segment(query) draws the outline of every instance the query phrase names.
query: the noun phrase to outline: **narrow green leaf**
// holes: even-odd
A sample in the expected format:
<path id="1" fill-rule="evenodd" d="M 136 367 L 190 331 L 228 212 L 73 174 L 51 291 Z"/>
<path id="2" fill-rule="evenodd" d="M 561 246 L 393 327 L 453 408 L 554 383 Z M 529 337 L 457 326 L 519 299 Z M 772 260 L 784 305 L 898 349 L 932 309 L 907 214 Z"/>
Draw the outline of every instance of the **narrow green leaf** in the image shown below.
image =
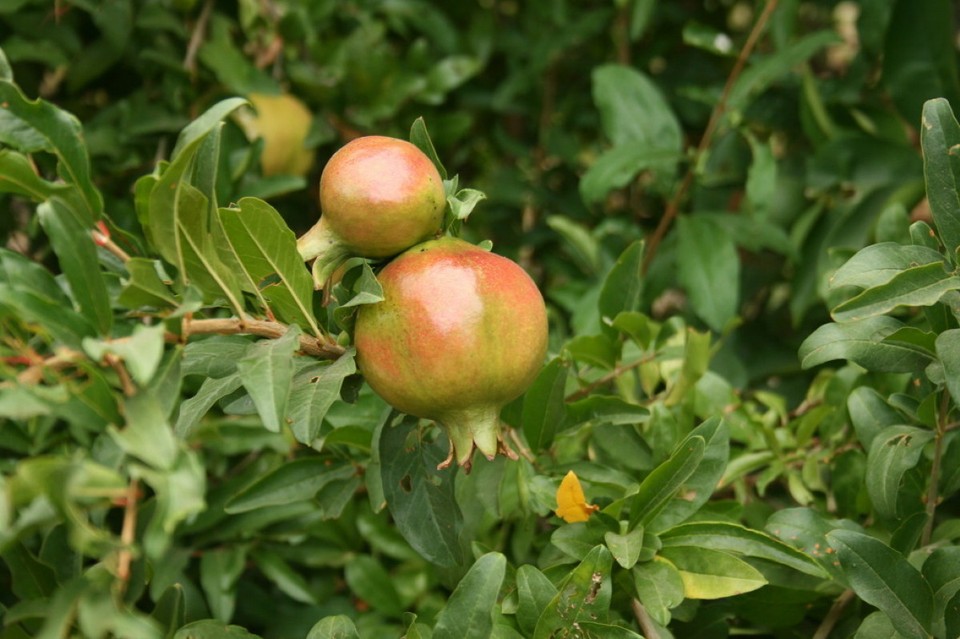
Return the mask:
<path id="1" fill-rule="evenodd" d="M 307 635 L 305 639 L 361 639 L 354 622 L 348 616 L 343 615 L 326 616 L 315 624 Z"/>
<path id="2" fill-rule="evenodd" d="M 383 290 L 367 260 L 362 260 L 357 269 L 349 268 L 342 281 L 343 285 L 349 289 L 352 294 L 349 299 L 340 304 L 340 308 L 349 309 L 360 305 L 377 303 L 384 300 Z"/>
<path id="3" fill-rule="evenodd" d="M 664 547 L 683 546 L 691 546 L 705 548 L 768 560 L 812 576 L 822 578 L 826 576 L 820 565 L 806 554 L 760 531 L 752 530 L 740 525 L 726 522 L 691 522 L 676 526 L 664 532 L 660 537 Z"/>
<path id="4" fill-rule="evenodd" d="M 745 193 L 752 213 L 748 218 L 752 220 L 770 219 L 772 213 L 771 208 L 776 200 L 777 180 L 777 165 L 771 141 L 761 142 L 753 135 L 747 135 L 747 140 L 750 144 L 752 159 L 747 176 Z"/>
<path id="5" fill-rule="evenodd" d="M 0 553 L 0 557 L 7 566 L 11 580 L 10 587 L 12 594 L 22 601 L 47 598 L 51 596 L 57 589 L 56 575 L 53 569 L 41 562 L 25 547 L 19 542 L 15 542 Z"/>
<path id="6" fill-rule="evenodd" d="M 960 276 L 946 271 L 942 262 L 936 262 L 903 270 L 883 284 L 867 289 L 833 309 L 831 314 L 836 321 L 854 321 L 888 313 L 900 307 L 929 306 L 938 302 L 943 295 L 949 291 L 960 289 Z"/>
<path id="7" fill-rule="evenodd" d="M 234 111 L 242 106 L 250 104 L 245 98 L 235 97 L 222 100 L 209 108 L 202 114 L 183 129 L 180 134 L 171 156 L 172 160 L 176 161 L 180 155 L 192 146 L 198 143 L 212 130 Z"/>
<path id="8" fill-rule="evenodd" d="M 374 609 L 387 616 L 398 617 L 403 613 L 404 607 L 391 576 L 379 561 L 369 555 L 361 555 L 350 560 L 345 567 L 344 578 L 353 594 L 370 605 Z"/>
<path id="9" fill-rule="evenodd" d="M 523 398 L 522 424 L 524 435 L 534 452 L 546 451 L 552 444 L 557 431 L 566 416 L 565 390 L 569 366 L 558 356 L 544 366 L 537 378 L 527 391 Z"/>
<path id="10" fill-rule="evenodd" d="M 590 275 L 597 273 L 600 269 L 600 247 L 596 238 L 592 236 L 586 227 L 563 216 L 557 215 L 547 216 L 546 222 L 549 227 L 564 239 L 566 248 L 583 271 Z"/>
<path id="11" fill-rule="evenodd" d="M 516 617 L 520 629 L 525 635 L 530 636 L 534 633 L 538 619 L 558 592 L 557 588 L 544 573 L 531 564 L 524 564 L 518 567 L 516 575 L 518 602 Z"/>
<path id="12" fill-rule="evenodd" d="M 91 180 L 89 157 L 83 137 L 82 126 L 76 117 L 43 100 L 29 101 L 12 81 L 0 79 L 0 102 L 4 106 L 0 111 L 0 143 L 10 146 L 24 153 L 43 151 L 54 153 L 58 157 L 60 173 L 66 181 L 77 186 L 81 193 L 84 208 L 79 210 L 81 223 L 88 229 L 101 217 L 103 209 L 103 198 Z"/>
<path id="13" fill-rule="evenodd" d="M 448 176 L 445 168 L 440 160 L 429 134 L 423 117 L 418 117 L 411 126 L 409 137 L 409 141 L 415 145 L 429 157 L 444 181 Z"/>
<path id="14" fill-rule="evenodd" d="M 691 305 L 699 317 L 714 330 L 720 332 L 737 315 L 739 304 L 740 261 L 733 239 L 723 227 L 714 223 L 709 215 L 680 216 L 677 222 L 678 242 L 677 246 L 678 278 L 687 291 Z"/>
<path id="15" fill-rule="evenodd" d="M 308 457 L 284 463 L 271 471 L 262 475 L 227 501 L 224 507 L 225 512 L 235 514 L 257 509 L 312 499 L 322 488 L 331 482 L 352 477 L 356 470 L 350 465 L 331 466 L 329 459 L 317 457 Z"/>
<path id="16" fill-rule="evenodd" d="M 853 639 L 903 639 L 903 635 L 897 632 L 889 618 L 883 612 L 875 611 L 866 617 L 857 629 Z"/>
<path id="17" fill-rule="evenodd" d="M 135 309 L 144 306 L 159 308 L 173 307 L 178 304 L 169 287 L 160 273 L 162 268 L 158 260 L 137 257 L 133 257 L 125 263 L 128 277 L 118 298 L 118 302 L 127 308 Z"/>
<path id="18" fill-rule="evenodd" d="M 190 622 L 178 630 L 172 639 L 260 639 L 260 637 L 237 625 L 228 625 L 222 622 L 208 619 Z"/>
<path id="19" fill-rule="evenodd" d="M 131 471 L 134 476 L 142 479 L 153 488 L 155 505 L 153 514 L 142 536 L 142 546 L 147 557 L 155 562 L 163 557 L 173 542 L 173 533 L 178 525 L 206 509 L 206 471 L 195 451 L 183 450 L 177 457 L 173 466 L 169 469 L 159 470 L 139 465 L 132 466 Z"/>
<path id="20" fill-rule="evenodd" d="M 54 196 L 37 207 L 38 217 L 59 260 L 60 268 L 70 285 L 72 295 L 75 299 L 80 311 L 98 330 L 103 335 L 109 334 L 113 323 L 113 315 L 109 296 L 104 278 L 99 266 L 96 247 L 91 234 L 92 226 L 85 224 L 80 213 L 72 209 L 66 201 Z"/>
<path id="21" fill-rule="evenodd" d="M 0 49 L 0 80 L 12 82 L 14 80 L 12 68 L 6 55 L 2 49 Z"/>
<path id="22" fill-rule="evenodd" d="M 898 506 L 901 496 L 901 486 L 905 474 L 918 464 L 925 445 L 933 439 L 934 435 L 932 431 L 909 426 L 895 425 L 884 429 L 873 438 L 868 455 L 865 482 L 874 507 L 879 515 L 885 517 L 897 517 L 902 514 Z"/>
<path id="23" fill-rule="evenodd" d="M 437 466 L 446 456 L 445 442 L 430 444 L 423 440 L 417 424 L 414 420 L 406 420 L 394 426 L 385 426 L 381 433 L 379 447 L 383 492 L 397 528 L 410 545 L 429 561 L 442 566 L 457 566 L 463 559 L 463 551 L 460 542 L 460 532 L 463 525 L 463 518 L 454 493 L 454 473 L 452 468 L 438 470 Z"/>
<path id="24" fill-rule="evenodd" d="M 286 322 L 294 322 L 318 336 L 322 335 L 312 312 L 313 283 L 310 274 L 296 250 L 296 238 L 277 211 L 264 201 L 248 197 L 239 200 L 235 208 L 220 208 L 219 215 L 226 235 L 244 270 L 270 304 L 276 316 Z M 277 282 L 263 286 L 265 279 L 274 277 Z"/>
<path id="25" fill-rule="evenodd" d="M 210 377 L 204 380 L 196 394 L 192 397 L 182 402 L 174 431 L 180 439 L 187 439 L 192 435 L 194 429 L 201 419 L 217 402 L 241 387 L 243 382 L 239 374 L 233 374 L 220 378 Z"/>
<path id="26" fill-rule="evenodd" d="M 533 639 L 573 639 L 577 637 L 577 624 L 581 621 L 606 621 L 608 615 L 612 592 L 611 576 L 612 564 L 612 556 L 605 546 L 599 544 L 587 555 L 581 563 L 562 580 L 558 587 L 558 591 L 540 617 L 533 635 Z"/>
<path id="27" fill-rule="evenodd" d="M 461 580 L 448 600 L 446 605 L 439 613 L 433 633 L 434 639 L 485 639 L 491 636 L 493 629 L 493 612 L 506 571 L 506 557 L 498 552 L 490 552 L 480 557 Z"/>
<path id="28" fill-rule="evenodd" d="M 626 187 L 641 173 L 648 170 L 660 170 L 666 177 L 671 175 L 670 167 L 675 167 L 682 157 L 679 150 L 646 147 L 627 143 L 612 147 L 601 154 L 587 169 L 580 180 L 579 189 L 582 199 L 588 204 L 599 204 L 611 191 Z"/>
<path id="29" fill-rule="evenodd" d="M 185 624 L 186 612 L 184 589 L 183 584 L 175 583 L 167 587 L 156 601 L 156 605 L 151 613 L 151 617 L 160 623 L 162 631 L 165 637 L 170 637 L 179 628 Z"/>
<path id="30" fill-rule="evenodd" d="M 26 156 L 9 149 L 0 149 L 0 192 L 7 192 L 25 196 L 36 202 L 40 202 L 55 196 L 59 196 L 66 200 L 82 202 L 79 191 L 75 186 L 67 184 L 47 181 L 38 175 L 34 166 Z M 70 194 L 76 193 L 75 198 Z"/>
<path id="31" fill-rule="evenodd" d="M 637 311 L 640 302 L 643 286 L 642 268 L 644 243 L 641 239 L 632 243 L 622 252 L 604 280 L 598 305 L 601 318 L 601 326 L 611 334 L 615 334 L 616 330 L 612 325 L 613 320 L 622 312 Z"/>
<path id="32" fill-rule="evenodd" d="M 659 554 L 677 568 L 684 586 L 684 597 L 691 599 L 717 599 L 730 597 L 755 590 L 765 585 L 767 581 L 759 571 L 748 563 L 728 553 L 712 549 L 692 546 L 663 547 Z"/>
<path id="33" fill-rule="evenodd" d="M 955 404 L 960 405 L 960 329 L 949 329 L 939 334 L 936 339 L 935 346 L 937 355 L 944 369 L 946 381 L 946 386 Z"/>
<path id="34" fill-rule="evenodd" d="M 680 152 L 682 141 L 681 128 L 676 116 L 658 86 L 647 76 L 634 68 L 616 64 L 608 64 L 594 68 L 592 72 L 593 97 L 601 116 L 601 120 L 605 134 L 616 145 L 631 145 Z"/>
<path id="35" fill-rule="evenodd" d="M 226 624 L 232 619 L 236 601 L 236 586 L 245 567 L 247 555 L 246 548 L 238 545 L 226 547 L 209 549 L 200 556 L 200 583 L 211 611 L 216 618 Z"/>
<path id="36" fill-rule="evenodd" d="M 830 545 L 836 552 L 836 556 L 853 589 L 862 600 L 884 612 L 890 619 L 898 631 L 908 639 L 929 639 L 932 630 L 933 596 L 929 585 L 915 568 L 901 555 L 882 542 L 868 535 L 848 530 L 835 530 L 826 535 Z"/>
<path id="37" fill-rule="evenodd" d="M 934 224 L 952 262 L 957 263 L 957 250 L 960 246 L 960 159 L 955 152 L 960 140 L 960 127 L 950 108 L 950 103 L 942 97 L 923 104 L 923 115 L 920 131 L 920 144 L 923 149 L 923 172 L 927 187 L 927 193 Z"/>
<path id="38" fill-rule="evenodd" d="M 467 188 L 458 190 L 455 194 L 447 197 L 447 202 L 451 213 L 454 219 L 460 221 L 466 220 L 480 201 L 484 200 L 487 196 L 484 192 L 474 189 Z"/>
<path id="39" fill-rule="evenodd" d="M 266 429 L 278 433 L 285 422 L 295 368 L 294 355 L 299 346 L 300 329 L 292 324 L 280 339 L 261 340 L 251 345 L 245 356 L 237 362 L 237 370 L 243 385 L 249 394 Z"/>
<path id="40" fill-rule="evenodd" d="M 291 599 L 304 604 L 315 606 L 319 604 L 318 598 L 314 591 L 303 576 L 281 556 L 275 552 L 262 548 L 254 551 L 251 557 L 261 571 L 277 588 Z"/>
<path id="41" fill-rule="evenodd" d="M 630 528 L 635 527 L 638 523 L 645 526 L 649 525 L 695 472 L 703 457 L 706 443 L 703 437 L 696 436 L 686 439 L 678 446 L 671 457 L 656 468 L 643 480 L 631 504 Z"/>
<path id="42" fill-rule="evenodd" d="M 922 349 L 905 342 L 884 342 L 883 340 L 904 326 L 901 322 L 891 317 L 881 315 L 860 320 L 822 325 L 803 341 L 798 351 L 803 368 L 809 368 L 832 360 L 845 359 L 876 372 L 915 372 L 926 367 L 931 361 L 930 355 Z"/>
<path id="43" fill-rule="evenodd" d="M 611 369 L 615 367 L 621 351 L 621 345 L 612 337 L 605 333 L 594 335 L 577 335 L 570 339 L 564 346 L 564 351 L 572 358 L 587 365 L 599 367 L 603 369 Z"/>
<path id="44" fill-rule="evenodd" d="M 924 562 L 921 571 L 924 578 L 931 587 L 934 595 L 934 628 L 936 636 L 950 636 L 937 620 L 946 620 L 951 603 L 960 603 L 957 599 L 960 594 L 960 546 L 943 546 L 933 550 Z M 960 620 L 957 616 L 958 610 L 953 610 L 954 619 Z"/>
<path id="45" fill-rule="evenodd" d="M 332 405 L 339 399 L 342 386 L 345 379 L 357 372 L 353 350 L 342 355 L 332 363 L 312 365 L 300 372 L 294 380 L 289 403 L 289 416 L 291 430 L 298 441 L 307 445 L 312 445 L 319 436 L 324 417 Z"/>
<path id="46" fill-rule="evenodd" d="M 884 284 L 903 271 L 920 266 L 936 263 L 943 263 L 943 255 L 938 251 L 922 245 L 904 245 L 893 242 L 884 242 L 870 245 L 859 251 L 839 268 L 830 278 L 830 287 L 835 288 L 845 286 L 855 286 L 863 288 L 870 288 Z"/>

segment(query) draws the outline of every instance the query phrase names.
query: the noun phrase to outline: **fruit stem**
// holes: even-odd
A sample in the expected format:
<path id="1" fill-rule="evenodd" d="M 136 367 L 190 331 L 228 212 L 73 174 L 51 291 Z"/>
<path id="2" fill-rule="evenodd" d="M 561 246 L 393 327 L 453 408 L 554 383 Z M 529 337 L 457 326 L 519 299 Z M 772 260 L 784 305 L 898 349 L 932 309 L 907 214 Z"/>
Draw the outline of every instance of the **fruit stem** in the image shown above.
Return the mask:
<path id="1" fill-rule="evenodd" d="M 352 255 L 350 249 L 344 245 L 342 241 L 328 226 L 325 222 L 325 218 L 321 216 L 320 220 L 308 231 L 297 239 L 297 250 L 305 262 L 313 260 L 312 272 L 315 289 L 319 290 L 325 287 L 327 281 L 340 265 Z"/>
<path id="2" fill-rule="evenodd" d="M 449 412 L 439 422 L 446 432 L 450 442 L 450 454 L 437 468 L 442 469 L 450 465 L 454 460 L 469 473 L 474 450 L 478 450 L 490 460 L 494 459 L 498 452 L 502 453 L 513 459 L 518 457 L 506 444 L 501 435 L 499 412 L 499 406 L 484 406 Z"/>

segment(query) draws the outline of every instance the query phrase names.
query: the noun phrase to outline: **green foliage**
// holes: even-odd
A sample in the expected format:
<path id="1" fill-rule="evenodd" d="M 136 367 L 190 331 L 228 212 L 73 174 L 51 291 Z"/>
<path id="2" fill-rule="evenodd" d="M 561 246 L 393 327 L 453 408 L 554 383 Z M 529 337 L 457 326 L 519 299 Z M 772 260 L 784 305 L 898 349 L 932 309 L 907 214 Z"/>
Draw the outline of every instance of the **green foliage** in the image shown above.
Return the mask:
<path id="1" fill-rule="evenodd" d="M 659 639 L 746 634 L 780 637 L 956 637 L 960 632 L 960 438 L 956 427 L 960 394 L 960 101 L 954 17 L 949 2 L 739 2 L 678 5 L 655 0 L 454 3 L 129 0 L 57 2 L 17 0 L 0 4 L 0 200 L 0 474 L 0 637 L 274 638 L 425 637 L 578 637 Z M 443 229 L 515 259 L 534 277 L 549 304 L 550 352 L 533 386 L 501 412 L 506 441 L 520 458 L 475 459 L 471 473 L 439 467 L 449 445 L 436 425 L 394 411 L 362 384 L 350 340 L 357 306 L 382 301 L 377 262 L 352 258 L 330 290 L 318 292 L 294 242 L 319 216 L 316 187 L 324 159 L 351 137 L 369 132 L 409 138 L 431 157 L 443 177 L 448 205 Z M 307 176 L 262 175 L 265 139 L 248 139 L 241 125 L 251 94 L 283 91 L 301 98 L 315 117 L 303 145 L 318 157 Z M 571 470 L 582 484 L 584 521 L 565 521 L 556 515 L 558 485 Z"/>

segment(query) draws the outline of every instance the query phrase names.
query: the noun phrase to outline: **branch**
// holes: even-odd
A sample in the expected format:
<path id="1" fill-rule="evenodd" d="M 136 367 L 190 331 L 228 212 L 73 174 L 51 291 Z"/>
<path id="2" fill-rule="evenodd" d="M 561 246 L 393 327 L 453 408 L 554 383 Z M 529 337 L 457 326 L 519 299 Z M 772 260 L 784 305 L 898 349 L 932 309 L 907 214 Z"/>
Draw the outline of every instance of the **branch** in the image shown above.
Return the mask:
<path id="1" fill-rule="evenodd" d="M 631 602 L 631 607 L 641 629 L 643 636 L 647 639 L 660 639 L 660 636 L 653 621 L 650 617 L 642 603 L 638 599 L 634 598 Z"/>
<path id="2" fill-rule="evenodd" d="M 937 419 L 934 450 L 925 507 L 927 517 L 921 537 L 921 546 L 927 546 L 930 542 L 932 535 L 936 510 L 939 500 L 939 483 L 942 459 L 944 451 L 944 441 L 947 433 L 949 412 L 949 394 L 945 389 L 942 393 Z"/>
<path id="3" fill-rule="evenodd" d="M 720 97 L 712 112 L 700 142 L 681 182 L 667 206 L 663 216 L 654 232 L 649 239 L 646 253 L 643 264 L 643 273 L 647 272 L 661 242 L 675 217 L 693 181 L 695 171 L 700 159 L 710 147 L 726 107 L 732 88 L 739 77 L 763 30 L 779 0 L 768 0 L 761 15 L 759 16 L 744 45 L 725 84 Z"/>
<path id="4" fill-rule="evenodd" d="M 655 354 L 649 354 L 635 361 L 617 367 L 609 373 L 566 396 L 565 401 L 570 402 L 585 398 L 594 390 L 614 380 L 625 373 L 639 367 L 655 358 Z"/>
<path id="5" fill-rule="evenodd" d="M 196 71 L 196 57 L 204 38 L 207 23 L 213 8 L 214 0 L 207 0 L 204 5 L 192 32 L 185 57 L 182 64 L 183 68 L 189 73 L 193 75 Z"/>
<path id="6" fill-rule="evenodd" d="M 121 533 L 121 542 L 123 546 L 118 555 L 117 577 L 120 581 L 120 589 L 125 591 L 130 575 L 130 569 L 133 555 L 132 549 L 135 539 L 137 516 L 137 509 L 139 493 L 139 484 L 137 479 L 131 479 L 124 500 L 124 516 Z"/>
<path id="7" fill-rule="evenodd" d="M 185 318 L 183 322 L 182 336 L 181 340 L 187 340 L 191 335 L 206 334 L 247 334 L 274 339 L 282 337 L 288 329 L 288 325 L 282 323 L 262 320 L 233 318 L 192 320 Z M 346 352 L 344 348 L 332 340 L 313 337 L 306 335 L 300 335 L 300 351 L 307 355 L 323 359 L 336 359 Z"/>
<path id="8" fill-rule="evenodd" d="M 840 618 L 845 609 L 855 597 L 854 591 L 849 589 L 840 594 L 834 602 L 831 608 L 813 636 L 813 639 L 827 639 Z"/>

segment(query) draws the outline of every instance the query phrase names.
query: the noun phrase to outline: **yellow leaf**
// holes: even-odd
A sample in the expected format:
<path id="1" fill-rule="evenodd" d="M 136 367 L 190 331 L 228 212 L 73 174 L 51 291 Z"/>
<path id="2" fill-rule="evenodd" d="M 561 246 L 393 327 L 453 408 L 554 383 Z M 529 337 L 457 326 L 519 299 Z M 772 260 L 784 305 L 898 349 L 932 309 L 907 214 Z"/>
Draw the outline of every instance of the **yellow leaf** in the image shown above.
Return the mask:
<path id="1" fill-rule="evenodd" d="M 591 513 L 599 510 L 599 506 L 587 503 L 580 483 L 575 473 L 571 469 L 563 479 L 557 491 L 557 500 L 558 506 L 555 513 L 568 523 L 581 522 L 587 521 Z"/>

